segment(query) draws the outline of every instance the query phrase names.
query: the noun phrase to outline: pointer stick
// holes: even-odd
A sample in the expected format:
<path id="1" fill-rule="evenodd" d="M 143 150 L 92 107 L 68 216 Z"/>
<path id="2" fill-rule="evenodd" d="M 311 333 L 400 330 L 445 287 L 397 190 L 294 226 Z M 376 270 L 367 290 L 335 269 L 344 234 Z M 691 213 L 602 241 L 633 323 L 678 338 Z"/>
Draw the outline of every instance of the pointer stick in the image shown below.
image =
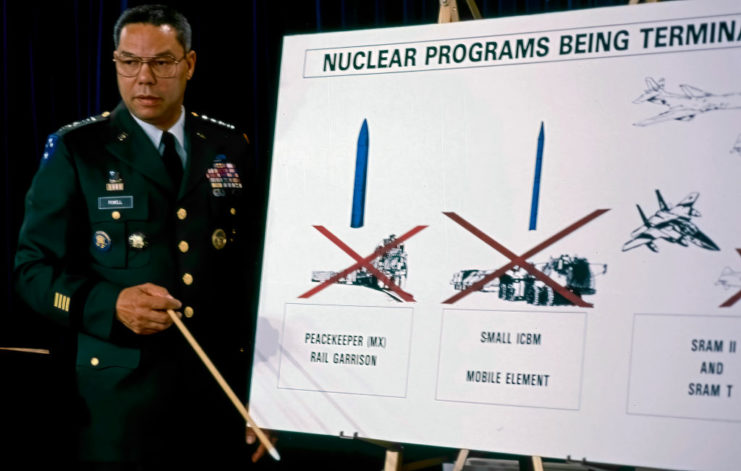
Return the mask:
<path id="1" fill-rule="evenodd" d="M 44 354 L 50 354 L 50 351 L 47 349 L 26 348 L 16 347 L 0 347 L 0 350 L 12 351 L 29 353 Z"/>
<path id="2" fill-rule="evenodd" d="M 265 434 L 256 424 L 249 415 L 245 407 L 206 354 L 191 333 L 172 309 L 168 309 L 167 313 L 216 380 L 233 404 L 238 410 L 246 421 L 253 429 L 261 443 L 275 460 L 281 460 L 278 452 Z"/>

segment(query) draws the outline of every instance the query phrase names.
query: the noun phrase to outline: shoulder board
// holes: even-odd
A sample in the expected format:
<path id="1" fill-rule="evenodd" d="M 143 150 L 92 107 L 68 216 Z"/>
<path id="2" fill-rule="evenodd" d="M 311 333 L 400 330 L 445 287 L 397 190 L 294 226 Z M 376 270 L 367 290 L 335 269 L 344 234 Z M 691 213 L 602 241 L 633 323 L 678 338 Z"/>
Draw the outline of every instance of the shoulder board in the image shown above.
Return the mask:
<path id="1" fill-rule="evenodd" d="M 99 115 L 90 117 L 89 117 L 81 121 L 77 121 L 64 126 L 47 137 L 41 161 L 41 166 L 46 165 L 54 155 L 60 137 L 76 129 L 95 123 L 106 121 L 111 114 L 107 111 Z"/>
<path id="2" fill-rule="evenodd" d="M 60 128 L 55 134 L 60 136 L 65 134 L 76 129 L 92 124 L 109 120 L 110 113 L 106 111 L 98 115 L 89 117 L 80 121 L 76 121 Z"/>
<path id="3" fill-rule="evenodd" d="M 190 113 L 195 117 L 200 118 L 202 121 L 215 124 L 227 129 L 231 130 L 235 130 L 236 128 L 234 125 L 215 119 L 206 115 L 199 115 L 194 112 Z"/>
<path id="4" fill-rule="evenodd" d="M 191 112 L 192 116 L 196 117 L 205 123 L 209 123 L 217 126 L 223 129 L 236 132 L 236 127 L 233 125 L 213 118 L 206 115 L 200 115 L 194 112 Z M 241 133 L 242 137 L 250 144 L 250 141 L 246 133 Z"/>

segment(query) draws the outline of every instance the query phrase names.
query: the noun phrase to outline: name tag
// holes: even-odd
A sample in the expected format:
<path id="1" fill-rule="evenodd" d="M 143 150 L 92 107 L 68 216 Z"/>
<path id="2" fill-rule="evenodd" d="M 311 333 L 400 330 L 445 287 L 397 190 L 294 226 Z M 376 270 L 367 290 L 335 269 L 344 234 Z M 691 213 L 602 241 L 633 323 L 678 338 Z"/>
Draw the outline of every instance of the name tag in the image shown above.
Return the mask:
<path id="1" fill-rule="evenodd" d="M 98 210 L 108 210 L 131 209 L 134 207 L 133 196 L 120 196 L 116 197 L 98 197 Z"/>

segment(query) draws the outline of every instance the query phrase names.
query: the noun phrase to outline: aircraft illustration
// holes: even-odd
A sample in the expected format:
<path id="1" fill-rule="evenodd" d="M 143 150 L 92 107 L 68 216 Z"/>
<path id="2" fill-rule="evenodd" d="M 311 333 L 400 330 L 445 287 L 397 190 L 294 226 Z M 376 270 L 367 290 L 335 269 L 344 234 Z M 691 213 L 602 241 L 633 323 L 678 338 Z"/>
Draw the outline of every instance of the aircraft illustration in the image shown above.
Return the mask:
<path id="1" fill-rule="evenodd" d="M 656 192 L 659 205 L 659 210 L 651 217 L 647 218 L 640 206 L 636 205 L 643 222 L 642 226 L 632 231 L 630 240 L 623 245 L 622 252 L 644 245 L 654 252 L 658 252 L 655 240 L 662 239 L 687 247 L 689 242 L 708 250 L 719 251 L 719 247 L 707 236 L 703 233 L 691 222 L 691 218 L 701 216 L 700 212 L 692 207 L 700 194 L 696 192 L 691 193 L 675 206 L 669 207 L 658 190 Z"/>
<path id="2" fill-rule="evenodd" d="M 719 278 L 715 284 L 722 286 L 727 290 L 731 288 L 741 288 L 741 271 L 734 271 L 729 267 L 725 267 L 722 272 Z"/>
<path id="3" fill-rule="evenodd" d="M 730 151 L 731 153 L 735 153 L 741 155 L 741 134 L 739 134 L 734 145 Z"/>
<path id="4" fill-rule="evenodd" d="M 741 93 L 730 93 L 718 95 L 707 92 L 696 87 L 680 83 L 680 88 L 683 93 L 673 93 L 665 91 L 665 82 L 663 78 L 657 81 L 649 76 L 646 80 L 647 88 L 633 103 L 639 104 L 646 102 L 667 106 L 669 109 L 655 116 L 633 124 L 639 126 L 645 126 L 669 120 L 688 121 L 692 120 L 696 115 L 710 111 L 733 109 L 741 109 Z"/>

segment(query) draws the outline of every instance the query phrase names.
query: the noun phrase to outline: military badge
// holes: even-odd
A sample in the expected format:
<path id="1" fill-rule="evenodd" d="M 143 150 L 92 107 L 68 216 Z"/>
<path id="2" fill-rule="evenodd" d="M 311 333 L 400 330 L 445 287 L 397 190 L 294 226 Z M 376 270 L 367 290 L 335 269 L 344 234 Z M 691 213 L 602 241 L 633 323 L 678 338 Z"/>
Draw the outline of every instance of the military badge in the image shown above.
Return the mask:
<path id="1" fill-rule="evenodd" d="M 131 234 L 128 238 L 128 243 L 130 247 L 137 250 L 141 250 L 145 248 L 149 245 L 146 236 L 142 232 L 136 232 Z"/>
<path id="2" fill-rule="evenodd" d="M 224 230 L 219 228 L 214 231 L 212 235 L 212 243 L 214 247 L 218 250 L 223 249 L 227 243 L 227 239 L 226 234 Z"/>
<path id="3" fill-rule="evenodd" d="M 50 134 L 47 138 L 45 145 L 44 151 L 41 164 L 44 165 L 50 160 L 54 153 L 56 148 L 56 145 L 59 139 L 59 135 L 55 134 Z"/>
<path id="4" fill-rule="evenodd" d="M 212 194 L 215 196 L 225 196 L 227 191 L 234 191 L 242 188 L 242 184 L 238 172 L 232 163 L 226 161 L 226 155 L 220 154 L 215 158 L 211 168 L 207 169 L 207 176 L 212 188 Z"/>
<path id="5" fill-rule="evenodd" d="M 108 181 L 106 185 L 106 191 L 124 191 L 124 183 L 118 171 L 113 170 L 109 170 L 108 175 Z"/>
<path id="6" fill-rule="evenodd" d="M 93 243 L 97 250 L 101 252 L 106 252 L 110 250 L 112 242 L 109 236 L 106 232 L 98 230 L 94 233 L 93 238 Z"/>

